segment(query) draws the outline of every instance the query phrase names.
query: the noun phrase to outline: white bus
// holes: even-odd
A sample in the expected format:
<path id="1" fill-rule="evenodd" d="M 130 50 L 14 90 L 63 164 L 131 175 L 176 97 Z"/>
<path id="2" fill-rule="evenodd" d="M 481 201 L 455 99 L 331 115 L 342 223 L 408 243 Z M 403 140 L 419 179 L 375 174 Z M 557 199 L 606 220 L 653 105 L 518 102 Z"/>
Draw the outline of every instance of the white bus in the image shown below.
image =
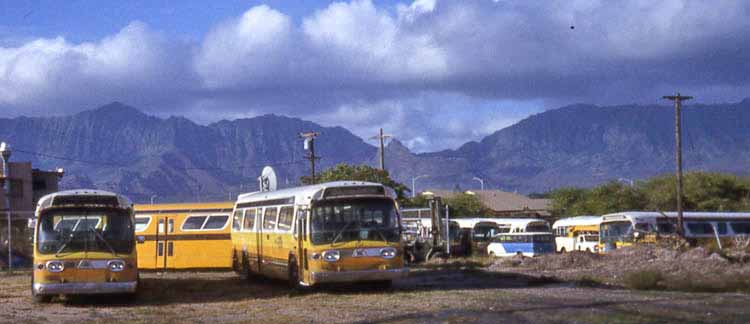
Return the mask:
<path id="1" fill-rule="evenodd" d="M 563 218 L 553 223 L 552 230 L 555 236 L 556 251 L 562 253 L 572 251 L 577 251 L 598 252 L 599 230 L 602 217 L 598 216 L 578 216 L 576 217 Z"/>
<path id="2" fill-rule="evenodd" d="M 677 212 L 646 212 L 630 211 L 611 214 L 602 216 L 602 222 L 600 226 L 600 250 L 604 252 L 624 246 L 628 246 L 637 243 L 653 243 L 661 237 L 675 234 L 677 226 Z M 742 235 L 750 235 L 750 213 L 712 212 L 683 212 L 684 234 L 689 239 L 705 239 L 731 237 Z"/>

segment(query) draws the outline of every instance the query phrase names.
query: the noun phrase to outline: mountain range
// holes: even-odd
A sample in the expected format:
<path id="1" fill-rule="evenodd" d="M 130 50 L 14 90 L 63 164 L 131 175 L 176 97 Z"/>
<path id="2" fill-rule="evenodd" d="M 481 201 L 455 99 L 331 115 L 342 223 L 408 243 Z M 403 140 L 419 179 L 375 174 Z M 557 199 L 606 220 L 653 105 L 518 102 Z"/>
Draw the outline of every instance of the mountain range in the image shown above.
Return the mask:
<path id="1" fill-rule="evenodd" d="M 341 127 L 325 127 L 302 119 L 271 115 L 200 125 L 182 117 L 156 118 L 117 101 L 99 108 L 67 116 L 0 118 L 0 140 L 10 142 L 15 149 L 12 160 L 31 160 L 37 168 L 64 167 L 67 171 L 62 183 L 63 188 L 91 187 L 124 193 L 136 201 L 176 201 L 233 199 L 238 193 L 257 190 L 257 176 L 264 165 L 273 165 L 278 174 L 281 187 L 297 185 L 300 176 L 310 174 L 299 132 L 316 131 L 321 134 L 316 141 L 316 155 L 321 156 L 318 170 L 340 163 L 378 165 L 378 149 Z M 415 154 L 395 139 L 386 146 L 386 167 L 395 179 L 409 186 L 413 177 L 423 175 L 416 188 L 473 189 L 480 187 L 474 177 L 482 178 L 486 189 L 499 189 L 524 193 L 541 192 L 563 186 L 591 186 L 613 179 L 640 179 L 674 171 L 674 109 L 666 106 L 598 106 L 577 104 L 536 114 L 487 136 L 480 141 L 466 143 L 457 149 Z M 683 111 L 683 141 L 684 163 L 686 171 L 705 170 L 746 174 L 750 164 L 750 99 L 738 103 L 686 106 Z"/>

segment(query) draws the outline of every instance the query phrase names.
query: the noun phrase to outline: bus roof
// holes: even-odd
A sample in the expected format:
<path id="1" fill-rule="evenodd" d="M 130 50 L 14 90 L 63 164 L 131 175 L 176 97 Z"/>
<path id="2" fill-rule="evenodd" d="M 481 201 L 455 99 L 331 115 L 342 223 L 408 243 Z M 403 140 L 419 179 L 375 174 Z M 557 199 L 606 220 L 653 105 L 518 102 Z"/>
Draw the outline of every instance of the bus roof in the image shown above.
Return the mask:
<path id="1" fill-rule="evenodd" d="M 639 219 L 670 218 L 677 218 L 677 212 L 655 212 L 633 211 L 628 211 L 626 212 L 622 212 L 609 214 L 602 216 L 602 221 L 626 220 L 633 221 Z M 715 218 L 734 219 L 750 219 L 750 213 L 744 212 L 684 212 L 682 216 L 686 219 Z"/>
<path id="2" fill-rule="evenodd" d="M 396 199 L 395 191 L 388 187 L 378 183 L 358 181 L 336 181 L 311 185 L 282 189 L 274 191 L 258 192 L 247 193 L 239 195 L 236 204 L 259 202 L 273 200 L 280 200 L 294 198 L 294 204 L 308 204 L 313 200 L 319 200 L 326 199 L 326 191 L 332 188 L 382 187 L 384 192 L 380 194 L 368 193 L 357 193 L 355 192 L 350 195 L 338 195 L 337 198 L 352 197 L 374 197 L 378 196 Z"/>
<path id="3" fill-rule="evenodd" d="M 473 228 L 477 224 L 483 222 L 494 223 L 500 226 L 507 226 L 512 228 L 516 228 L 525 227 L 530 223 L 535 222 L 545 222 L 547 221 L 542 219 L 536 218 L 452 218 L 451 220 L 455 221 L 463 228 Z"/>
<path id="4" fill-rule="evenodd" d="M 117 208 L 131 208 L 133 204 L 128 198 L 122 195 L 107 191 L 88 189 L 77 189 L 62 191 L 46 195 L 38 200 L 36 214 L 43 210 L 51 207 L 59 203 L 63 200 L 70 197 L 106 197 L 113 198 Z M 74 200 L 71 204 L 76 204 Z"/>
<path id="5" fill-rule="evenodd" d="M 552 229 L 564 226 L 576 226 L 595 225 L 599 225 L 602 220 L 602 216 L 590 216 L 579 216 L 564 218 L 558 220 L 552 225 Z"/>
<path id="6" fill-rule="evenodd" d="M 134 209 L 136 214 L 149 213 L 177 213 L 200 212 L 231 212 L 234 206 L 234 202 L 228 201 L 226 202 L 197 202 L 177 203 L 155 204 L 135 204 Z"/>

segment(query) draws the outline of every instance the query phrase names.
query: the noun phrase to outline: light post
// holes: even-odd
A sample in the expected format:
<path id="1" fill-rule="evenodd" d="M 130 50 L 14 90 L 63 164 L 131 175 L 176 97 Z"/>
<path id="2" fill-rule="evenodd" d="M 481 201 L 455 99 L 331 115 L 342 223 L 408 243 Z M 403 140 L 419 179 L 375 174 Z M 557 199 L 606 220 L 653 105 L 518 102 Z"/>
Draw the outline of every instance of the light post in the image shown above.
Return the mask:
<path id="1" fill-rule="evenodd" d="M 9 160 L 11 153 L 10 145 L 4 142 L 0 143 L 0 157 L 3 161 L 3 184 L 5 196 L 5 203 L 7 220 L 8 260 L 8 273 L 12 275 L 12 233 L 10 197 Z"/>
<path id="2" fill-rule="evenodd" d="M 484 191 L 484 183 L 483 179 L 480 178 L 475 176 L 472 180 L 474 180 L 480 182 L 481 190 Z"/>
<path id="3" fill-rule="evenodd" d="M 156 195 L 152 195 L 150 198 L 150 204 L 152 204 L 153 206 L 155 198 L 159 196 Z"/>
<path id="4" fill-rule="evenodd" d="M 623 182 L 628 183 L 630 187 L 633 187 L 634 185 L 634 180 L 627 178 L 619 178 L 618 180 L 619 182 Z"/>
<path id="5" fill-rule="evenodd" d="M 416 189 L 415 185 L 416 181 L 417 180 L 421 178 L 428 177 L 428 175 L 419 175 L 421 176 L 413 177 L 412 178 L 412 188 L 411 186 L 412 192 L 412 198 L 415 198 L 416 194 Z"/>

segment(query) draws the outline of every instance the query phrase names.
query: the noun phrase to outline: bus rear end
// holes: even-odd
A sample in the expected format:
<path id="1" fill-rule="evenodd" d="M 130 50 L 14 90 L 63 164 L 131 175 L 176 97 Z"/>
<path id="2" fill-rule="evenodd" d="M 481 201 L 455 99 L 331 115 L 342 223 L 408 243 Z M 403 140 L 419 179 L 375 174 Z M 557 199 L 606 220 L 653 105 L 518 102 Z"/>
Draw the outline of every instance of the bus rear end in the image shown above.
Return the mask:
<path id="1" fill-rule="evenodd" d="M 37 207 L 34 240 L 34 269 L 32 275 L 32 294 L 36 301 L 45 302 L 58 295 L 109 294 L 125 294 L 131 296 L 135 294 L 138 284 L 138 275 L 136 251 L 135 246 L 132 203 L 125 197 L 109 192 L 90 190 L 73 190 L 48 195 L 40 199 Z"/>

